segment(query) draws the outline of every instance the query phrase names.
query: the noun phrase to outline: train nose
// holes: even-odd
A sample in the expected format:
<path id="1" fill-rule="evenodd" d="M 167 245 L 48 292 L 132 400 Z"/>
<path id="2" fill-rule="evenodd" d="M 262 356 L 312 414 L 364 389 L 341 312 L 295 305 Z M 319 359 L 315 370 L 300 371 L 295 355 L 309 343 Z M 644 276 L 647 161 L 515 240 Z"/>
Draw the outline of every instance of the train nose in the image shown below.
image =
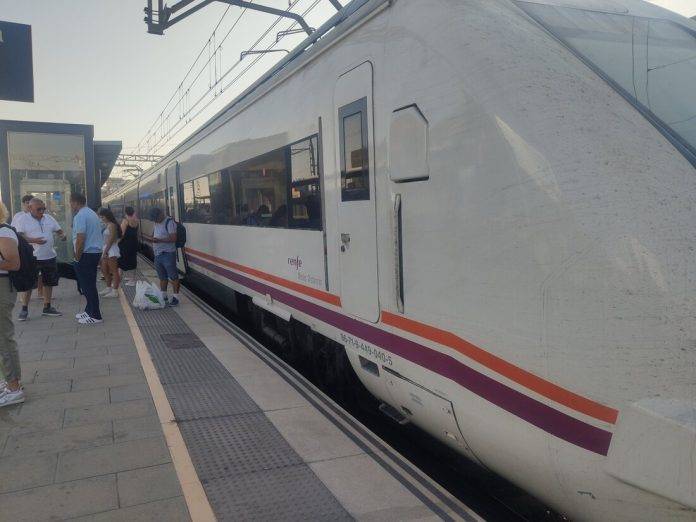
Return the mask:
<path id="1" fill-rule="evenodd" d="M 674 501 L 696 510 L 696 401 L 689 401 L 673 399 L 652 398 L 637 401 L 621 412 L 617 426 L 610 448 L 605 471 L 619 480 Z"/>

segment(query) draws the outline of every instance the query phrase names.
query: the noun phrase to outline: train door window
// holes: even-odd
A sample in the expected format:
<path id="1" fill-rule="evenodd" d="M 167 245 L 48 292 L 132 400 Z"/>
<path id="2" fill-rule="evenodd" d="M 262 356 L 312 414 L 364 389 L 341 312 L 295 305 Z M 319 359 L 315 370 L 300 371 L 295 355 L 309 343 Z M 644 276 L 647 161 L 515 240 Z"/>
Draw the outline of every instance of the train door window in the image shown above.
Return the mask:
<path id="1" fill-rule="evenodd" d="M 310 138 L 289 146 L 290 154 L 291 178 L 289 199 L 291 203 L 290 228 L 297 228 L 321 230 L 322 226 L 321 205 L 321 190 L 320 186 L 317 141 L 317 136 Z"/>
<path id="2" fill-rule="evenodd" d="M 341 166 L 341 197 L 342 201 L 370 200 L 367 122 L 367 100 L 364 98 L 339 109 Z"/>

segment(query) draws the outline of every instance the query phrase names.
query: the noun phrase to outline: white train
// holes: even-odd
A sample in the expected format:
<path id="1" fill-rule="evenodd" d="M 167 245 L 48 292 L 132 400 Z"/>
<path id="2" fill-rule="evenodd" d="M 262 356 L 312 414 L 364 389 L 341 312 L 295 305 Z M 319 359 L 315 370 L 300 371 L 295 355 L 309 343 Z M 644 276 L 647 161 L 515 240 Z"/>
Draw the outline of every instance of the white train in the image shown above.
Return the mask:
<path id="1" fill-rule="evenodd" d="M 696 23 L 638 0 L 355 0 L 292 54 L 133 184 L 106 200 L 112 207 L 133 204 L 145 219 L 149 206 L 162 205 L 188 228 L 188 244 L 180 268 L 250 299 L 255 308 L 341 344 L 357 376 L 393 415 L 411 421 L 470 458 L 500 474 L 577 520 L 696 520 Z M 153 225 L 143 218 L 144 243 Z"/>

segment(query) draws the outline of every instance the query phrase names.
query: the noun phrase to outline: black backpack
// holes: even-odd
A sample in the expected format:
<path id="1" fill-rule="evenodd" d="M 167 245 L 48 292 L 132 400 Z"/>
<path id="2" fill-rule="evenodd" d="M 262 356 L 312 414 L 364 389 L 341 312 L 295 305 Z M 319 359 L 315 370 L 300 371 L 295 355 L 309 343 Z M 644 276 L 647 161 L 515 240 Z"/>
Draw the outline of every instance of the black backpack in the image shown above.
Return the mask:
<path id="1" fill-rule="evenodd" d="M 176 228 L 177 240 L 176 238 L 175 247 L 178 248 L 184 248 L 187 238 L 186 227 L 185 229 L 184 225 L 170 217 L 169 216 L 168 221 L 171 220 L 175 222 Z"/>
<path id="2" fill-rule="evenodd" d="M 9 228 L 14 232 L 18 240 L 18 248 L 20 260 L 20 266 L 18 270 L 14 271 L 9 271 L 9 278 L 16 291 L 21 292 L 29 291 L 36 287 L 37 279 L 37 270 L 36 259 L 34 255 L 34 249 L 21 234 L 18 234 L 14 228 L 6 224 L 0 224 L 0 227 Z"/>

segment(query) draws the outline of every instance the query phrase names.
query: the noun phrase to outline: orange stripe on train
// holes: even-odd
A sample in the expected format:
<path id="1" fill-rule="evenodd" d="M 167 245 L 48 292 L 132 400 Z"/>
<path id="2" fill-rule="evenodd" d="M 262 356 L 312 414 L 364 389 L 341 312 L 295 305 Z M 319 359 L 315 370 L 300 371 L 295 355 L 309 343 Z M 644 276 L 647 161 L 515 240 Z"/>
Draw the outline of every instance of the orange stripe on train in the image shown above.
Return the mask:
<path id="1" fill-rule="evenodd" d="M 341 301 L 339 296 L 292 281 L 249 267 L 216 257 L 209 254 L 186 247 L 185 251 L 236 270 L 273 283 L 285 287 L 335 306 L 341 306 Z"/>
<path id="2" fill-rule="evenodd" d="M 383 311 L 381 315 L 382 322 L 451 348 L 503 376 L 558 403 L 597 419 L 614 424 L 618 416 L 618 411 L 612 408 L 583 397 L 539 377 L 504 360 L 480 348 L 449 332 L 389 312 Z"/>

